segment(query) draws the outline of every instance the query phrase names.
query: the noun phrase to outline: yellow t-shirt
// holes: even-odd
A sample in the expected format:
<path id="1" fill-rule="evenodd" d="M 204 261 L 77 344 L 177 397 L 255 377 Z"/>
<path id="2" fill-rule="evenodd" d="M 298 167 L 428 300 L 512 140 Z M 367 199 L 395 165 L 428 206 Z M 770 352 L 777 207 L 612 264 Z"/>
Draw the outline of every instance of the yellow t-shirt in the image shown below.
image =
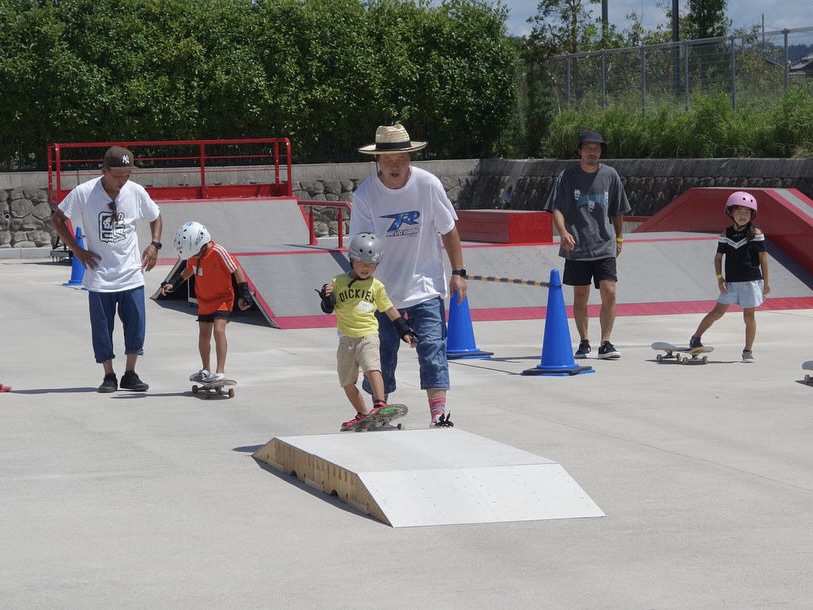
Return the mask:
<path id="1" fill-rule="evenodd" d="M 355 338 L 378 333 L 378 322 L 374 314 L 376 310 L 384 312 L 393 306 L 382 282 L 373 277 L 363 280 L 353 279 L 346 273 L 335 277 L 332 281 L 335 299 L 335 312 L 338 323 L 338 331 L 344 335 Z"/>

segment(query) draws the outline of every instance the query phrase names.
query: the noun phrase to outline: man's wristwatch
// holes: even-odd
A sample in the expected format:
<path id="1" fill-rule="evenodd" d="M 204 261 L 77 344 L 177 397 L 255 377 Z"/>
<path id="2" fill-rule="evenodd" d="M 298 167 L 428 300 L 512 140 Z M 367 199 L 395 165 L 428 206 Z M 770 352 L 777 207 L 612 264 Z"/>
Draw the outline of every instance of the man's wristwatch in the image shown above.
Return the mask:
<path id="1" fill-rule="evenodd" d="M 461 269 L 453 269 L 452 271 L 452 275 L 456 275 L 460 276 L 464 279 L 467 279 L 467 273 L 465 268 Z"/>
<path id="2" fill-rule="evenodd" d="M 162 247 L 162 243 L 160 241 L 154 240 L 151 243 L 156 249 L 160 251 Z"/>

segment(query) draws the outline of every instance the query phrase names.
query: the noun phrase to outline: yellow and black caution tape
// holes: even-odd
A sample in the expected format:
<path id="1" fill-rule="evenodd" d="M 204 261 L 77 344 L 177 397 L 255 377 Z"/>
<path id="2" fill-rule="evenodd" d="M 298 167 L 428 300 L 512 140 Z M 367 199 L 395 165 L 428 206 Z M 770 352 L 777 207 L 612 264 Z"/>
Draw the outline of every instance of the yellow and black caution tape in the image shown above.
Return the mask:
<path id="1" fill-rule="evenodd" d="M 525 285 L 541 287 L 550 287 L 550 283 L 541 281 L 521 279 L 506 277 L 487 276 L 477 275 L 468 275 L 466 279 L 470 280 L 503 283 Z"/>

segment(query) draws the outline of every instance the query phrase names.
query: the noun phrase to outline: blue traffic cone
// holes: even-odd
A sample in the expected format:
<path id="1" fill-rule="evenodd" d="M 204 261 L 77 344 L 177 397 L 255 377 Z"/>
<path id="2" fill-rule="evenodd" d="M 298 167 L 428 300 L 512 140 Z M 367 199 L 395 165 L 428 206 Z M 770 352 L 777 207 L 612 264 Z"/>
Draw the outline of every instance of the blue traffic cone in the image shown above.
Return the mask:
<path id="1" fill-rule="evenodd" d="M 591 373 L 595 371 L 589 366 L 584 367 L 576 365 L 573 354 L 561 282 L 558 269 L 552 269 L 550 279 L 541 363 L 537 367 L 523 371 L 522 375 L 543 375 L 570 376 L 583 373 Z"/>
<path id="2" fill-rule="evenodd" d="M 77 256 L 73 255 L 72 258 L 72 262 L 71 277 L 68 283 L 64 284 L 67 286 L 81 286 L 82 284 L 84 273 L 84 266 Z M 76 227 L 75 235 L 75 239 L 80 248 L 84 248 L 84 244 L 82 236 L 82 231 L 81 227 Z"/>
<path id="3" fill-rule="evenodd" d="M 464 297 L 462 303 L 459 302 L 456 290 L 450 298 L 448 323 L 447 348 L 447 359 L 480 358 L 489 358 L 494 353 L 480 350 L 476 347 L 467 297 Z"/>

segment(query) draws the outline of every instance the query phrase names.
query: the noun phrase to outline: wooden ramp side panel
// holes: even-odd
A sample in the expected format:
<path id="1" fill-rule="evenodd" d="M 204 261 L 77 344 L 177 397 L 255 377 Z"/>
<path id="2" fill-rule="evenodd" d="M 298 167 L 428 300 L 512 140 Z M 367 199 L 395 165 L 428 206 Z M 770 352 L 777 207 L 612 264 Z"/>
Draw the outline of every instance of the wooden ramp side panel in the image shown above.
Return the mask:
<path id="1" fill-rule="evenodd" d="M 254 458 L 265 463 L 282 472 L 295 475 L 299 480 L 313 488 L 329 495 L 335 495 L 354 508 L 365 514 L 369 514 L 385 524 L 392 525 L 360 480 L 357 474 L 305 451 L 279 438 L 275 438 L 253 454 Z"/>

